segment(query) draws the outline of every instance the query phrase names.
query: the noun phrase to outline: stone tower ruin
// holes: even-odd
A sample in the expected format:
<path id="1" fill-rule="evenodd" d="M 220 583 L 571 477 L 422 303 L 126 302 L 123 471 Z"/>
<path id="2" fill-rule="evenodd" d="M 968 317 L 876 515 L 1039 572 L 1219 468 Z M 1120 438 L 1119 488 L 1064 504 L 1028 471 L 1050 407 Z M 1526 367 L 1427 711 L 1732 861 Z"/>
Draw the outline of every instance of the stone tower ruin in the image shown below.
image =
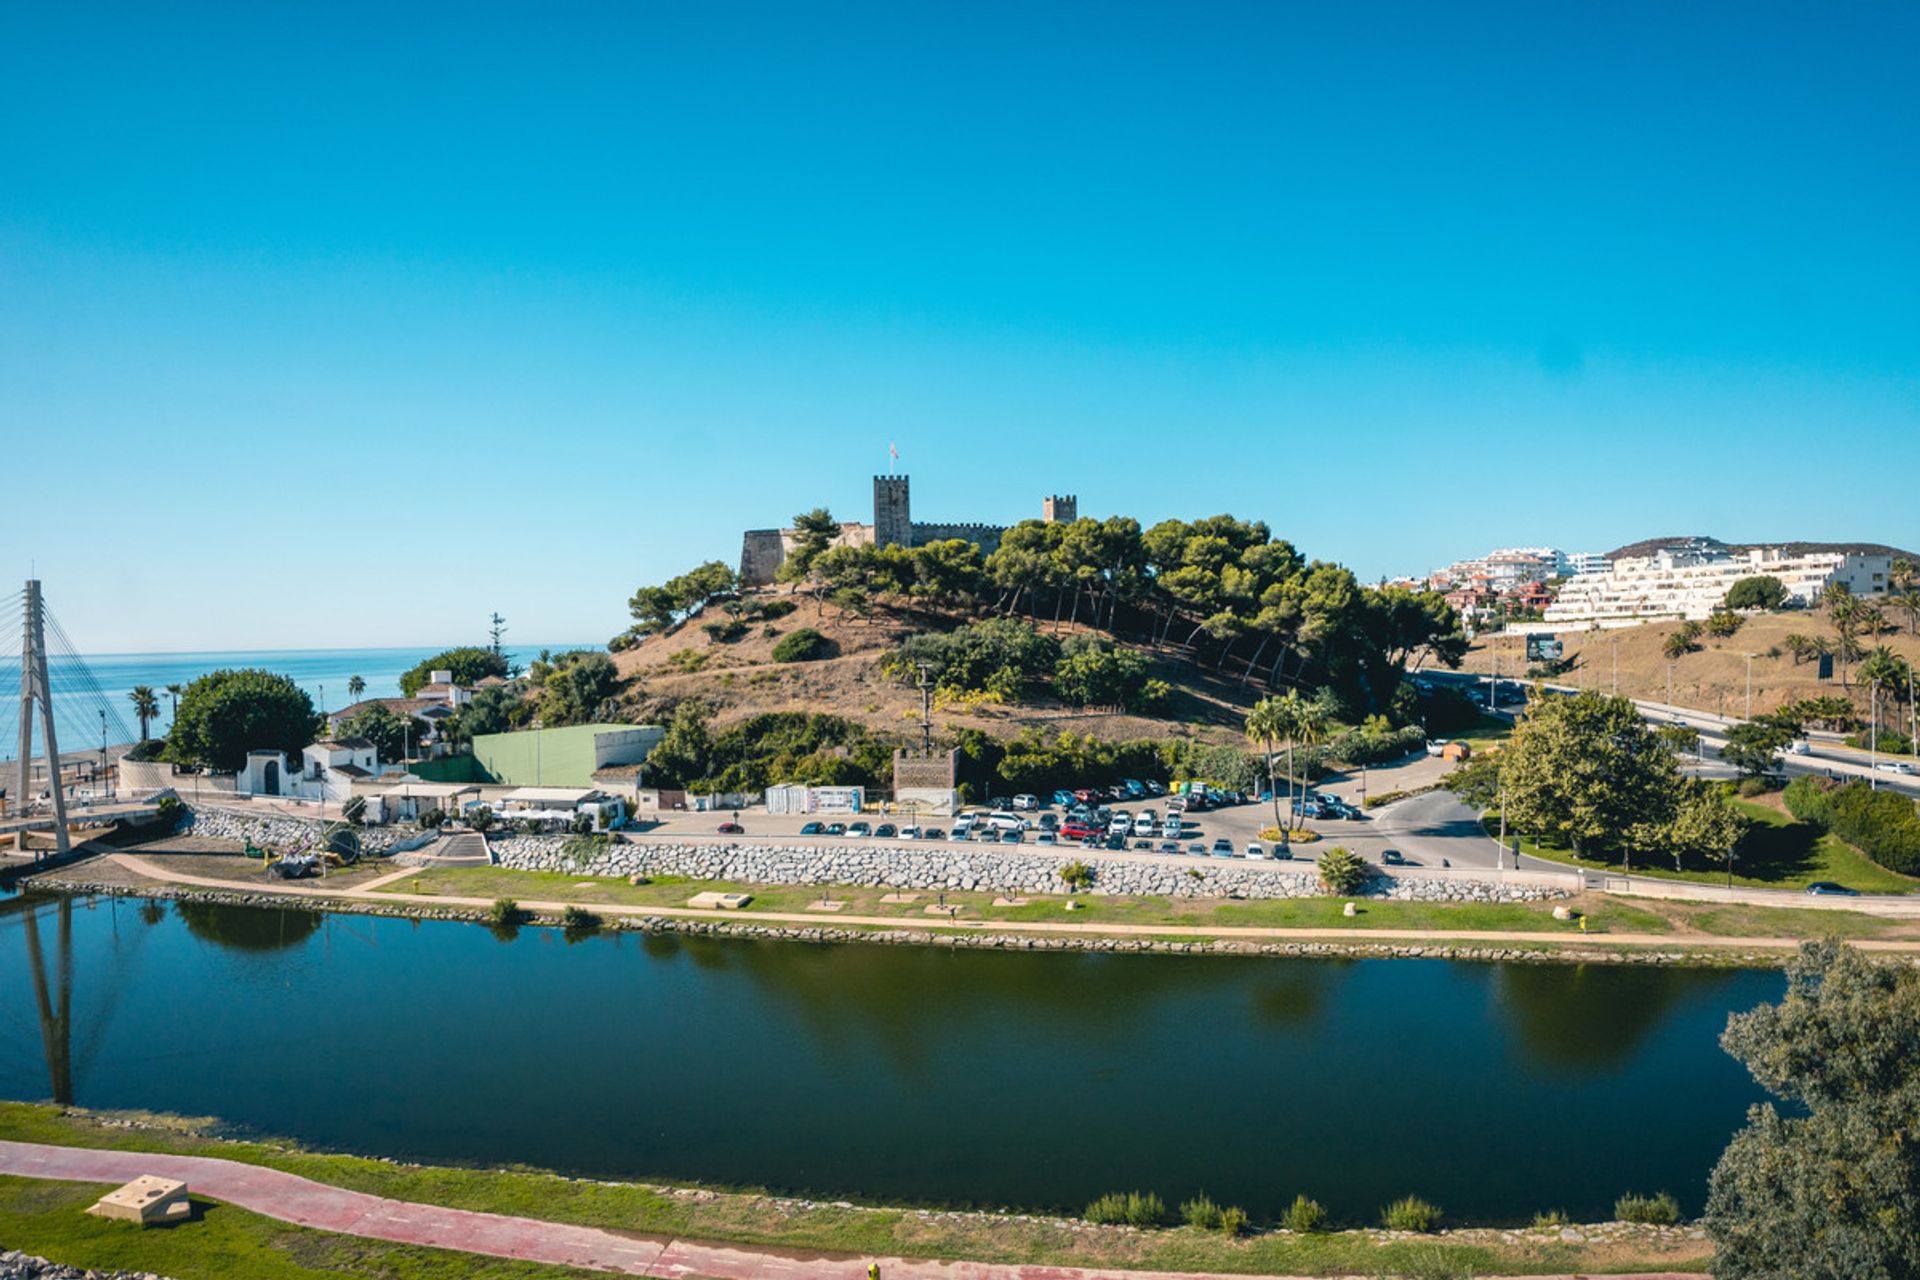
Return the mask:
<path id="1" fill-rule="evenodd" d="M 1049 495 L 1043 499 L 1043 509 L 1042 520 L 1048 523 L 1073 523 L 1077 518 L 1077 495 Z"/>
<path id="2" fill-rule="evenodd" d="M 907 476 L 876 476 L 874 478 L 874 496 L 873 541 L 876 546 L 900 545 L 913 546 L 913 530 L 910 511 L 909 480 Z"/>

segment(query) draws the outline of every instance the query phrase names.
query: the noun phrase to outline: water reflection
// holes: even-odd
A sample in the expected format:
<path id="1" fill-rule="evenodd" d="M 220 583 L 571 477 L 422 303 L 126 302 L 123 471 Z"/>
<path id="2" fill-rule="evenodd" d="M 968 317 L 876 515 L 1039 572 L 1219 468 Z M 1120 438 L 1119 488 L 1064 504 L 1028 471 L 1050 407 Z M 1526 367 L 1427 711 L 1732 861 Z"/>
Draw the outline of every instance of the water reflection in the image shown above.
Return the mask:
<path id="1" fill-rule="evenodd" d="M 61 1105 L 72 1105 L 74 1098 L 71 1045 L 73 978 L 72 923 L 72 899 L 62 897 L 57 904 L 57 952 L 51 975 L 43 950 L 36 904 L 29 903 L 22 915 L 28 963 L 37 1010 L 52 1100 Z"/>
<path id="2" fill-rule="evenodd" d="M 1630 1061 L 1681 1004 L 1704 998 L 1719 999 L 1737 978 L 1729 971 L 1663 967 L 1630 968 L 1618 965 L 1584 965 L 1512 964 L 1497 966 L 1496 1007 L 1513 1032 L 1520 1056 L 1537 1065 L 1599 1072 Z"/>
<path id="3" fill-rule="evenodd" d="M 271 952 L 299 946 L 321 928 L 324 917 L 318 912 L 277 908 L 238 908 L 220 904 L 182 899 L 175 902 L 174 909 L 188 929 L 195 937 L 228 949 L 244 952 Z"/>

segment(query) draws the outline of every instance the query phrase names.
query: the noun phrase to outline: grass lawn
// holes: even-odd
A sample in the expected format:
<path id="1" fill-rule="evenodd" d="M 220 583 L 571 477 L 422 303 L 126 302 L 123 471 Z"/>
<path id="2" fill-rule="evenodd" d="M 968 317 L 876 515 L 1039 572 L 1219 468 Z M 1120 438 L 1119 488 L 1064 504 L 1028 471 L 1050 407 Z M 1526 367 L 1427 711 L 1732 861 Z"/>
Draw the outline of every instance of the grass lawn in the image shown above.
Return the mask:
<path id="1" fill-rule="evenodd" d="M 1759 888 L 1802 889 L 1816 881 L 1833 881 L 1866 893 L 1903 894 L 1920 890 L 1920 882 L 1880 867 L 1854 847 L 1771 806 L 1736 797 L 1730 804 L 1754 824 L 1736 851 L 1733 884 Z M 1725 871 L 1705 868 L 1676 872 L 1669 862 L 1651 859 L 1632 866 L 1633 875 L 1689 882 L 1725 885 Z M 1540 844 L 1534 839 L 1522 837 L 1523 853 L 1548 860 L 1600 870 L 1619 870 L 1619 864 L 1575 856 L 1570 850 Z M 1498 830 L 1497 813 L 1485 821 L 1490 834 Z"/>
<path id="2" fill-rule="evenodd" d="M 1470 728 L 1448 735 L 1449 740 L 1463 742 L 1469 745 L 1476 754 L 1484 751 L 1489 747 L 1502 744 L 1510 737 L 1514 727 L 1512 722 L 1505 718 L 1482 713 L 1477 723 Z"/>
<path id="3" fill-rule="evenodd" d="M 1770 937 L 1785 934 L 1807 937 L 1873 938 L 1891 934 L 1905 935 L 1911 933 L 1911 922 L 1868 915 L 1860 912 L 1815 910 L 1740 904 L 1735 904 L 1698 911 L 1688 916 L 1687 923 L 1696 929 L 1721 936 L 1748 937 Z"/>
<path id="4" fill-rule="evenodd" d="M 132 1223 L 99 1219 L 83 1212 L 112 1186 L 0 1177 L 0 1240 L 9 1248 L 84 1268 L 156 1273 L 178 1280 L 329 1280 L 342 1274 L 383 1277 L 387 1280 L 574 1280 L 605 1273 L 394 1244 L 305 1229 L 194 1195 L 192 1220 L 169 1226 L 144 1228 Z"/>
<path id="5" fill-rule="evenodd" d="M 1079 910 L 1067 912 L 1065 895 L 1032 896 L 1023 905 L 995 907 L 993 892 L 947 892 L 946 904 L 959 907 L 960 921 L 1011 922 L 1056 921 L 1088 926 L 1123 925 L 1230 927 L 1521 931 L 1577 936 L 1582 932 L 1577 921 L 1558 921 L 1552 917 L 1552 904 L 1450 904 L 1359 899 L 1360 913 L 1351 919 L 1341 914 L 1347 899 L 1330 897 L 1266 900 L 1196 899 L 1078 895 Z M 475 867 L 430 869 L 388 886 L 383 892 L 595 904 L 681 907 L 696 893 L 706 891 L 751 892 L 754 901 L 736 914 L 746 918 L 765 913 L 805 913 L 824 896 L 821 887 L 741 884 L 662 877 L 638 887 L 622 879 Z M 834 885 L 823 892 L 846 905 L 838 913 L 818 912 L 822 924 L 847 915 L 897 917 L 904 926 L 935 927 L 941 922 L 924 910 L 941 896 L 925 891 L 909 904 L 880 902 L 884 889 Z M 1672 926 L 1662 915 L 1597 896 L 1589 905 L 1588 932 L 1667 932 Z"/>
<path id="6" fill-rule="evenodd" d="M 1081 1227 L 1050 1219 L 1020 1221 L 989 1216 L 924 1217 L 905 1211 L 776 1201 L 750 1192 L 710 1192 L 696 1198 L 636 1184 L 576 1181 L 538 1172 L 424 1168 L 254 1143 L 219 1143 L 182 1127 L 169 1131 L 107 1127 L 83 1114 L 62 1114 L 54 1107 L 0 1103 L 0 1138 L 209 1155 L 282 1169 L 326 1183 L 402 1199 L 610 1228 L 808 1250 L 970 1259 L 993 1262 L 1315 1275 L 1396 1272 L 1497 1275 L 1664 1269 L 1705 1270 L 1698 1244 L 1672 1242 L 1689 1253 L 1662 1253 L 1654 1246 L 1611 1247 L 1480 1237 L 1471 1243 L 1377 1243 L 1356 1231 L 1306 1236 L 1266 1232 L 1238 1242 L 1188 1228 L 1146 1231 Z M 7 1245 L 73 1264 L 155 1271 L 182 1280 L 258 1277 L 275 1280 L 346 1274 L 403 1280 L 477 1275 L 485 1280 L 543 1280 L 585 1273 L 370 1242 L 289 1227 L 228 1206 L 210 1205 L 195 1222 L 145 1232 L 80 1214 L 100 1188 L 0 1178 L 0 1237 Z"/>

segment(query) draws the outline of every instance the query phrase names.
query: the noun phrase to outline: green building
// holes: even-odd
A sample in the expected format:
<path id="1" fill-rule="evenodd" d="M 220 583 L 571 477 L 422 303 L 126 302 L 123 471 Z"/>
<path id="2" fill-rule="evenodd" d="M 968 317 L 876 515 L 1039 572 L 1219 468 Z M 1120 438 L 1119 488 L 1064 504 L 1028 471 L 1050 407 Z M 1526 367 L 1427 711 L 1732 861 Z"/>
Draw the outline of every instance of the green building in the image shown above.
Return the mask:
<path id="1" fill-rule="evenodd" d="M 472 742 L 473 757 L 488 783 L 519 786 L 592 786 L 594 771 L 612 766 L 641 763 L 665 735 L 661 727 L 612 724 L 584 725 L 476 736 Z"/>

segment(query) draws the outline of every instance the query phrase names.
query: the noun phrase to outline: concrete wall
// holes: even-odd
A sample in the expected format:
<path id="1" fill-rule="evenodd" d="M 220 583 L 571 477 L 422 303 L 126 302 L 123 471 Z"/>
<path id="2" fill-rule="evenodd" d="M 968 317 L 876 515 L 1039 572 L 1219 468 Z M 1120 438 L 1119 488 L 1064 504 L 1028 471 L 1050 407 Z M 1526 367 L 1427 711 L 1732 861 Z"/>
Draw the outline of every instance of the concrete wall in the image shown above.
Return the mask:
<path id="1" fill-rule="evenodd" d="M 186 772 L 176 773 L 173 765 L 162 762 L 135 762 L 122 758 L 117 765 L 117 788 L 122 792 L 142 792 L 173 788 L 184 798 L 190 799 L 196 793 L 233 795 L 237 789 L 234 776 L 221 774 L 197 775 Z"/>
<path id="2" fill-rule="evenodd" d="M 472 753 L 482 769 L 499 784 L 511 786 L 593 786 L 592 774 L 599 765 L 596 760 L 596 737 L 610 732 L 622 734 L 650 730 L 630 725 L 600 724 L 475 736 Z"/>

